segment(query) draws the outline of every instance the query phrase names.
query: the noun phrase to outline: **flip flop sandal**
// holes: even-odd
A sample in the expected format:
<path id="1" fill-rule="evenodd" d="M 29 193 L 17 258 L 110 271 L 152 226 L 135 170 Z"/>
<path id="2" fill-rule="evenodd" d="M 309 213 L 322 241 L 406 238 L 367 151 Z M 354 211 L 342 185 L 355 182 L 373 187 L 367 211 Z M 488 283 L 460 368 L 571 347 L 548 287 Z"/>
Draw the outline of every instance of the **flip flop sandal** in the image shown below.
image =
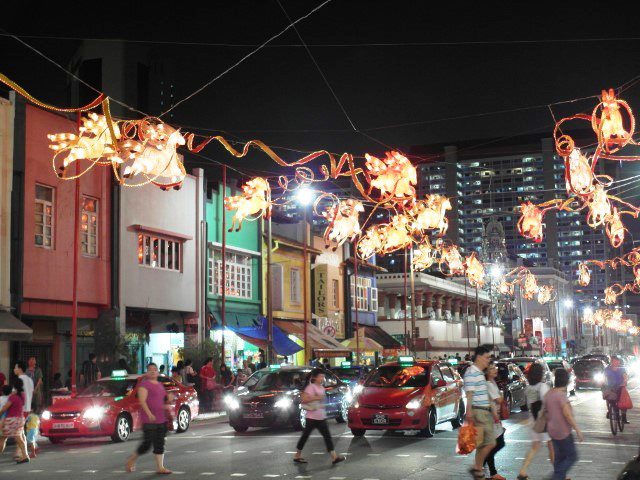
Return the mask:
<path id="1" fill-rule="evenodd" d="M 485 480 L 485 478 L 484 471 L 478 469 L 472 468 L 468 470 L 471 475 L 472 475 L 474 480 Z"/>
<path id="2" fill-rule="evenodd" d="M 293 461 L 295 463 L 304 464 L 308 463 L 307 460 L 301 457 L 299 458 L 294 458 Z"/>
<path id="3" fill-rule="evenodd" d="M 339 456 L 334 460 L 332 462 L 334 465 L 341 462 L 345 461 L 347 459 L 343 456 Z"/>
<path id="4" fill-rule="evenodd" d="M 162 475 L 166 475 L 174 473 L 170 470 L 164 469 L 166 470 L 156 471 L 156 474 Z"/>

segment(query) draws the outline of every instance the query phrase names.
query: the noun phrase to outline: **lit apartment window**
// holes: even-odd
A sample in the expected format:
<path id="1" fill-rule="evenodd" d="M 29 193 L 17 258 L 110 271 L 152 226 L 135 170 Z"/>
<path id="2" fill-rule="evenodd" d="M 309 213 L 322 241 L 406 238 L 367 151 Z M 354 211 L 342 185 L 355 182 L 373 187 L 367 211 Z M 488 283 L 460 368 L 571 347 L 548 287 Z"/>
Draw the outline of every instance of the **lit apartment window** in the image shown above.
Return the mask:
<path id="1" fill-rule="evenodd" d="M 250 256 L 232 252 L 226 252 L 226 260 L 225 267 L 226 271 L 225 280 L 225 292 L 227 296 L 250 299 L 252 298 L 252 260 Z M 209 250 L 208 267 L 208 293 L 213 294 L 222 295 L 222 252 L 219 250 Z"/>
<path id="2" fill-rule="evenodd" d="M 177 271 L 181 271 L 182 242 L 153 235 L 138 233 L 138 265 L 159 269 Z"/>
<path id="3" fill-rule="evenodd" d="M 378 301 L 376 288 L 372 288 L 372 279 L 368 278 L 358 277 L 357 300 L 357 307 L 359 311 L 377 311 L 377 305 Z M 356 296 L 354 285 L 354 277 L 351 277 L 350 282 L 352 305 L 353 309 L 353 300 Z"/>
<path id="4" fill-rule="evenodd" d="M 337 279 L 332 279 L 332 304 L 333 308 L 338 308 L 339 306 L 339 280 Z"/>
<path id="5" fill-rule="evenodd" d="M 97 256 L 98 249 L 97 245 L 98 221 L 98 200 L 87 196 L 82 196 L 81 229 L 81 251 L 83 255 L 92 256 Z"/>
<path id="6" fill-rule="evenodd" d="M 290 299 L 291 303 L 296 304 L 301 304 L 301 289 L 300 285 L 301 273 L 299 269 L 292 268 L 290 272 Z"/>
<path id="7" fill-rule="evenodd" d="M 35 199 L 35 245 L 46 248 L 53 248 L 53 233 L 54 205 L 55 197 L 53 188 L 51 187 L 36 184 Z"/>

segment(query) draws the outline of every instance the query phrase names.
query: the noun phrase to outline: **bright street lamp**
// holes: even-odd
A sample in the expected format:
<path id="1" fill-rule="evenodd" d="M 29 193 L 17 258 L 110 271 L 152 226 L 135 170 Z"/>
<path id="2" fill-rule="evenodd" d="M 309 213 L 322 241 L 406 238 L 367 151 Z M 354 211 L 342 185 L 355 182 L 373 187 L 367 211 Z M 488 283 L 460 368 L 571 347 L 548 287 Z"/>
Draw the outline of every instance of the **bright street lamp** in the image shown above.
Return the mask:
<path id="1" fill-rule="evenodd" d="M 568 298 L 563 301 L 563 305 L 568 308 L 574 307 L 573 306 L 573 300 L 569 298 Z"/>
<path id="2" fill-rule="evenodd" d="M 503 274 L 504 270 L 502 266 L 503 265 L 495 264 L 490 267 L 490 275 L 494 280 L 498 280 Z"/>
<path id="3" fill-rule="evenodd" d="M 303 206 L 307 206 L 312 203 L 315 197 L 316 192 L 312 189 L 306 186 L 302 186 L 304 187 L 299 188 L 296 194 L 296 199 L 299 204 Z"/>
<path id="4" fill-rule="evenodd" d="M 591 307 L 585 307 L 583 311 L 585 316 L 589 316 L 593 314 L 593 311 Z"/>

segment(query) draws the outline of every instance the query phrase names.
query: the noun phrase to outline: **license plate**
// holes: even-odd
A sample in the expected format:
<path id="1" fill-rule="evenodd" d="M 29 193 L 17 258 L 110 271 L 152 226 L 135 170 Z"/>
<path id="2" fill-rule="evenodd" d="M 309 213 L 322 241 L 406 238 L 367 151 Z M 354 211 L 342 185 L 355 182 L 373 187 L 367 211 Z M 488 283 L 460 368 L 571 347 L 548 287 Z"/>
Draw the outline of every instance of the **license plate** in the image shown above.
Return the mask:
<path id="1" fill-rule="evenodd" d="M 389 420 L 387 415 L 378 414 L 374 416 L 372 423 L 376 425 L 381 425 L 388 424 Z"/>
<path id="2" fill-rule="evenodd" d="M 69 422 L 71 423 L 53 423 L 52 429 L 73 429 L 75 426 L 73 422 Z"/>
<path id="3" fill-rule="evenodd" d="M 243 414 L 243 417 L 246 418 L 263 418 L 263 414 L 258 412 L 253 412 L 255 413 L 247 413 Z"/>

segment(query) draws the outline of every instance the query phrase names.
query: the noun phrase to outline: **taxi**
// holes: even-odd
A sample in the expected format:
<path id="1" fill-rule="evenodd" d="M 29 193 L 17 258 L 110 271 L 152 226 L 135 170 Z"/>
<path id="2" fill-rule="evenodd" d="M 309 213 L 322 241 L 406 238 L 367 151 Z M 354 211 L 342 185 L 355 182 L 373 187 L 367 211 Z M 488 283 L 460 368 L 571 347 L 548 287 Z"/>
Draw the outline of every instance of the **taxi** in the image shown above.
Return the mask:
<path id="1" fill-rule="evenodd" d="M 59 400 L 41 413 L 40 434 L 54 443 L 60 443 L 67 438 L 78 437 L 93 437 L 110 436 L 114 442 L 123 442 L 128 439 L 132 431 L 141 429 L 141 407 L 137 397 L 138 385 L 145 375 L 130 375 L 124 370 L 115 370 L 111 376 L 96 381 L 72 397 Z M 164 386 L 167 392 L 173 395 L 173 409 L 174 427 L 177 432 L 184 432 L 189 428 L 191 420 L 198 415 L 199 405 L 197 394 L 194 388 L 185 386 L 162 374 L 158 379 Z"/>
<path id="2" fill-rule="evenodd" d="M 368 372 L 366 367 L 358 365 L 354 365 L 349 361 L 343 361 L 339 367 L 332 367 L 331 370 L 339 379 L 350 387 L 352 393 L 357 389 L 356 388 L 362 381 Z"/>
<path id="3" fill-rule="evenodd" d="M 399 431 L 418 430 L 421 436 L 431 437 L 436 433 L 436 425 L 450 421 L 455 429 L 463 423 L 465 411 L 464 401 L 463 382 L 457 371 L 445 362 L 436 361 L 416 360 L 412 357 L 399 357 L 398 361 L 382 365 L 371 372 L 362 384 L 348 411 L 348 425 L 354 436 L 363 436 L 367 430 L 395 430 Z"/>

